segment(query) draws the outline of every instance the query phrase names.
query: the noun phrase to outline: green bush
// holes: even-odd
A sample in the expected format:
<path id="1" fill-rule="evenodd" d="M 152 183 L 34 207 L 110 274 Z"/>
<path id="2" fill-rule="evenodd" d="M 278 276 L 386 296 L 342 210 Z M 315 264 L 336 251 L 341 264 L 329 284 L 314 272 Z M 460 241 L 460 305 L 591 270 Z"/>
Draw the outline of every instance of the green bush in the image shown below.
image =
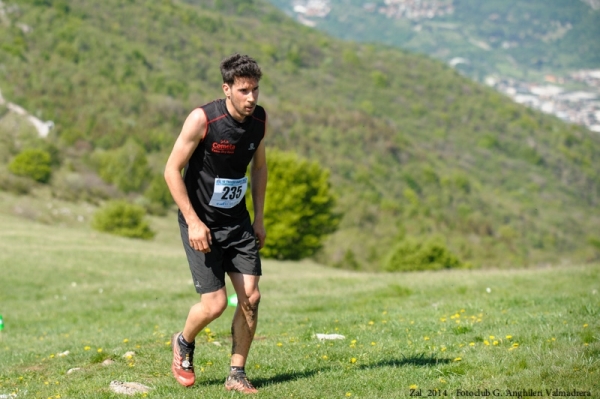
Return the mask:
<path id="1" fill-rule="evenodd" d="M 265 225 L 267 232 L 267 238 L 265 246 L 261 252 L 263 256 L 270 258 L 296 260 L 308 257 L 312 255 L 321 248 L 325 237 L 336 230 L 341 217 L 334 212 L 335 200 L 329 184 L 329 172 L 320 167 L 318 163 L 301 159 L 293 153 L 270 151 L 268 155 L 268 162 L 269 174 L 265 204 Z M 251 203 L 248 209 L 253 209 Z"/>
<path id="2" fill-rule="evenodd" d="M 132 140 L 128 140 L 123 146 L 117 149 L 95 154 L 98 162 L 98 172 L 100 176 L 105 182 L 113 184 L 125 193 L 134 192 L 138 192 L 146 182 L 149 171 L 149 167 L 144 148 Z"/>
<path id="3" fill-rule="evenodd" d="M 436 270 L 466 267 L 452 252 L 447 249 L 445 245 L 438 240 L 421 241 L 413 239 L 403 239 L 394 246 L 387 258 L 384 265 L 384 270 L 392 272 L 399 271 L 413 271 Z"/>
<path id="4" fill-rule="evenodd" d="M 126 237 L 146 239 L 152 239 L 156 234 L 150 228 L 148 224 L 144 219 L 145 211 L 142 206 L 131 204 L 125 201 L 110 201 L 95 213 L 92 222 L 92 227 L 96 230 Z"/>
<path id="5" fill-rule="evenodd" d="M 47 183 L 52 175 L 51 163 L 52 159 L 50 154 L 46 151 L 38 149 L 26 149 L 17 155 L 11 162 L 8 167 L 10 172 L 16 175 L 32 178 L 34 180 L 43 183 Z"/>

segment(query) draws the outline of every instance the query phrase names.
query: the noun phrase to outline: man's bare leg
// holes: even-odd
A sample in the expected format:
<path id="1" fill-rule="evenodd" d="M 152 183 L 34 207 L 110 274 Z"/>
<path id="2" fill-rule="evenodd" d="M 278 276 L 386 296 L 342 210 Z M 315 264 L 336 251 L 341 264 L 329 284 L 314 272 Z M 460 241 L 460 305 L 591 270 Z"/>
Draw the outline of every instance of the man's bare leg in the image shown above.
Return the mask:
<path id="1" fill-rule="evenodd" d="M 231 370 L 224 387 L 228 390 L 233 390 L 245 393 L 254 393 L 258 392 L 251 384 L 246 376 L 244 368 L 257 326 L 258 314 L 258 308 L 260 300 L 260 293 L 258 287 L 259 276 L 243 275 L 239 273 L 228 273 L 236 291 L 238 302 L 232 323 L 232 342 Z"/>
<path id="2" fill-rule="evenodd" d="M 192 306 L 188 314 L 183 332 L 183 338 L 189 342 L 193 342 L 198 334 L 211 322 L 217 318 L 223 313 L 227 306 L 227 296 L 225 286 L 221 289 L 214 292 L 201 295 L 201 301 Z"/>
<path id="3" fill-rule="evenodd" d="M 258 284 L 260 276 L 245 275 L 238 273 L 229 273 L 230 277 L 238 298 L 238 304 L 232 322 L 232 347 L 231 366 L 235 366 L 244 367 L 246 362 L 250 347 L 254 337 L 257 325 L 258 315 L 258 310 L 260 299 L 260 294 Z"/>

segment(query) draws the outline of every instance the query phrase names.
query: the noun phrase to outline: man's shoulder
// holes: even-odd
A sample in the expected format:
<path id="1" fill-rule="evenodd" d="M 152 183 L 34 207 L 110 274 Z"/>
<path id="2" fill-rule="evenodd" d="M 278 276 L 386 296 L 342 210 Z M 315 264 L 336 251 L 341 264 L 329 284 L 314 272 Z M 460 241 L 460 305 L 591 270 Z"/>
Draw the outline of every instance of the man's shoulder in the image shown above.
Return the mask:
<path id="1" fill-rule="evenodd" d="M 226 112 L 223 107 L 224 107 L 224 99 L 217 99 L 198 107 L 197 109 L 201 110 L 205 113 L 206 117 L 209 122 L 226 114 Z"/>
<path id="2" fill-rule="evenodd" d="M 266 119 L 267 117 L 265 109 L 261 106 L 260 105 L 256 105 L 254 112 L 252 115 L 253 118 L 260 121 L 264 123 L 266 123 Z"/>

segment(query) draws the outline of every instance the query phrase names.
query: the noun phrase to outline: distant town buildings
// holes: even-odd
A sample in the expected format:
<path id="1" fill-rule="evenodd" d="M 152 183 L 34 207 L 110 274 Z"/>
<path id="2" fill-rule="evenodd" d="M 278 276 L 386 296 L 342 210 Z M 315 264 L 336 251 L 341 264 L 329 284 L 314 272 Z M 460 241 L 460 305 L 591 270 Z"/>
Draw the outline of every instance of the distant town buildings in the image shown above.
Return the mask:
<path id="1" fill-rule="evenodd" d="M 571 73 L 567 78 L 551 75 L 545 76 L 548 84 L 542 85 L 517 81 L 513 79 L 488 77 L 485 81 L 486 84 L 507 95 L 516 102 L 541 111 L 545 113 L 554 115 L 567 122 L 583 125 L 592 131 L 600 133 L 600 70 L 582 70 Z M 580 83 L 585 89 L 579 90 L 568 90 L 561 86 L 568 83 L 573 84 Z"/>
<path id="2" fill-rule="evenodd" d="M 330 5 L 328 0 L 294 0 L 292 4 L 293 5 L 293 9 L 299 21 L 305 25 L 312 27 L 316 26 L 316 22 L 309 18 L 324 18 L 330 13 L 331 9 Z"/>
<path id="3" fill-rule="evenodd" d="M 396 19 L 405 18 L 413 20 L 428 19 L 453 13 L 454 9 L 453 0 L 383 0 L 383 2 L 365 2 L 363 5 L 364 10 L 372 13 L 376 12 L 383 14 L 387 17 Z M 301 23 L 312 27 L 316 26 L 316 22 L 313 18 L 325 18 L 331 11 L 329 0 L 293 0 L 292 4 L 294 12 Z"/>
<path id="4" fill-rule="evenodd" d="M 364 8 L 368 11 L 377 11 L 389 18 L 399 19 L 404 18 L 412 20 L 428 19 L 454 13 L 454 9 L 453 0 L 384 0 L 384 5 L 377 6 L 372 3 L 365 3 Z"/>

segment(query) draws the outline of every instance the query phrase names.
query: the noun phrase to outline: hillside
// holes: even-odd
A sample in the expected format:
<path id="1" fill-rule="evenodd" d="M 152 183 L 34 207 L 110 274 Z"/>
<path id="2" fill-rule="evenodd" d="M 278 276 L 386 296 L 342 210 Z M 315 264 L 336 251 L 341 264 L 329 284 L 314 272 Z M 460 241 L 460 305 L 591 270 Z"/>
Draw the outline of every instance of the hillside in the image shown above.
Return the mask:
<path id="1" fill-rule="evenodd" d="M 166 157 L 188 111 L 221 95 L 218 62 L 234 51 L 251 54 L 260 62 L 265 76 L 261 84 L 261 102 L 269 113 L 268 147 L 294 151 L 329 168 L 343 218 L 340 229 L 328 241 L 317 259 L 333 266 L 377 270 L 396 242 L 408 238 L 423 241 L 439 238 L 461 259 L 478 267 L 503 267 L 598 258 L 600 215 L 600 136 L 517 105 L 494 91 L 471 82 L 440 62 L 387 47 L 343 42 L 296 23 L 268 3 L 256 0 L 174 1 L 109 0 L 94 4 L 81 0 L 4 1 L 0 23 L 0 88 L 6 100 L 21 106 L 43 121 L 53 121 L 56 127 L 45 141 L 3 123 L 13 115 L 0 105 L 1 165 L 6 165 L 23 147 L 46 147 L 56 158 L 50 189 L 57 198 L 96 203 L 116 195 L 135 198 L 160 177 Z M 152 172 L 142 176 L 139 185 L 125 193 L 98 177 L 102 155 L 119 149 L 141 153 Z M 1 166 L 0 189 L 28 191 Z"/>
<path id="2" fill-rule="evenodd" d="M 284 0 L 270 0 L 273 4 L 297 18 L 337 37 L 355 41 L 384 43 L 415 52 L 427 54 L 446 62 L 461 59 L 459 70 L 480 81 L 491 74 L 529 80 L 538 80 L 545 74 L 562 74 L 576 69 L 597 68 L 600 63 L 600 3 L 596 0 L 583 1 L 509 0 L 432 0 L 418 1 L 398 0 L 385 2 L 381 0 L 372 1 L 358 0 L 325 0 L 317 2 Z M 312 4 L 307 10 L 299 6 Z"/>

